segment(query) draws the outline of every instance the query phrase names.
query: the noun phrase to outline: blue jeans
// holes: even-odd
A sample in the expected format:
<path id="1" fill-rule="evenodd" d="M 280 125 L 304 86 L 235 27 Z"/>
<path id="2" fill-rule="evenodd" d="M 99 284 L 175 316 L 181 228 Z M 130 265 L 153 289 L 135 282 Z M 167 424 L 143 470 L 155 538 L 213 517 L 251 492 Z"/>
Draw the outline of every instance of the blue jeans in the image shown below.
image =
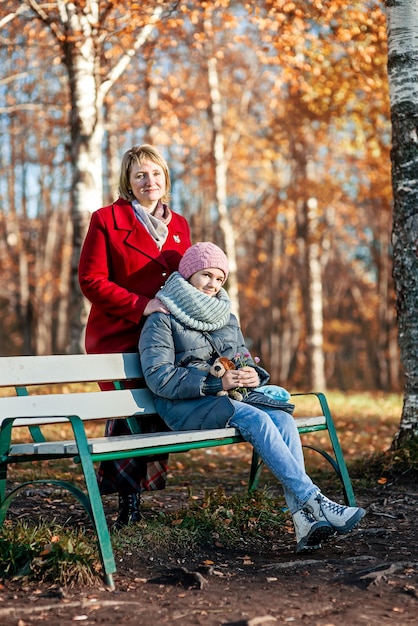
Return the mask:
<path id="1" fill-rule="evenodd" d="M 302 447 L 300 438 L 294 418 L 286 412 L 265 407 L 261 409 L 251 405 L 233 400 L 235 412 L 228 422 L 228 426 L 232 426 L 239 430 L 245 440 L 251 443 L 256 451 L 271 471 L 282 484 L 287 505 L 292 514 L 299 510 L 311 496 L 319 490 L 306 473 Z"/>

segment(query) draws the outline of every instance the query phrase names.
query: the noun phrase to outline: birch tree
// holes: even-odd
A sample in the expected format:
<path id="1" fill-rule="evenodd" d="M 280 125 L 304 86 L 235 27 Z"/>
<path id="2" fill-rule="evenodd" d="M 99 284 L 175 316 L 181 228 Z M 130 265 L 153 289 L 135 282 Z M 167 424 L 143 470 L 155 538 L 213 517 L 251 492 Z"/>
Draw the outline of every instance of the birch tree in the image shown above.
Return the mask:
<path id="1" fill-rule="evenodd" d="M 208 81 L 210 97 L 210 117 L 213 128 L 212 153 L 214 163 L 216 204 L 219 216 L 219 225 L 224 237 L 226 253 L 229 261 L 230 271 L 228 285 L 228 291 L 233 312 L 239 317 L 239 306 L 238 289 L 235 235 L 228 212 L 227 203 L 228 194 L 227 189 L 227 164 L 225 152 L 225 140 L 223 122 L 222 99 L 220 90 L 216 56 L 213 50 L 210 50 L 207 62 Z M 204 30 L 211 44 L 213 43 L 212 26 L 210 18 L 205 18 L 204 23 Z M 207 48 L 213 48 L 210 44 Z"/>
<path id="2" fill-rule="evenodd" d="M 393 273 L 395 282 L 396 300 L 398 320 L 398 338 L 405 377 L 404 399 L 400 425 L 392 446 L 396 448 L 418 436 L 418 6 L 416 0 L 387 0 L 388 67 L 392 129 L 392 179 L 394 206 L 392 235 L 393 253 Z"/>
<path id="3" fill-rule="evenodd" d="M 73 178 L 71 188 L 71 199 L 73 230 L 73 253 L 71 279 L 71 289 L 70 352 L 79 352 L 82 348 L 82 333 L 87 311 L 78 285 L 78 262 L 81 248 L 91 212 L 103 205 L 102 178 L 102 150 L 104 135 L 103 109 L 105 98 L 115 83 L 122 75 L 137 52 L 151 36 L 163 12 L 163 4 L 144 3 L 141 12 L 128 12 L 128 26 L 123 29 L 123 14 L 130 10 L 124 8 L 124 3 L 120 3 L 119 18 L 121 22 L 121 29 L 118 34 L 121 44 L 118 49 L 114 47 L 111 54 L 106 54 L 109 32 L 103 25 L 112 8 L 112 3 L 103 8 L 99 0 L 91 0 L 87 3 L 58 0 L 49 4 L 48 8 L 36 0 L 24 0 L 24 3 L 49 31 L 62 55 L 62 61 L 67 71 L 69 84 L 70 110 L 69 122 L 71 139 L 70 150 Z M 110 22 L 115 26 L 116 14 Z"/>

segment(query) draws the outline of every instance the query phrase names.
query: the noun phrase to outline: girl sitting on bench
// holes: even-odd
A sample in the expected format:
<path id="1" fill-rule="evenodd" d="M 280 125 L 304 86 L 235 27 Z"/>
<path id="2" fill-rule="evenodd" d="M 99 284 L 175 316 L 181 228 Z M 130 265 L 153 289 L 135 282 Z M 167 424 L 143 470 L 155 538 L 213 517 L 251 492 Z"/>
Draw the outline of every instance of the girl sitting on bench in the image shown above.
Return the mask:
<path id="1" fill-rule="evenodd" d="M 327 498 L 306 474 L 300 437 L 293 415 L 277 407 L 273 401 L 260 402 L 261 393 L 253 402 L 251 390 L 267 383 L 270 375 L 253 361 L 246 346 L 236 318 L 230 311 L 230 300 L 223 286 L 228 276 L 228 261 L 223 251 L 211 242 L 200 242 L 190 247 L 181 259 L 178 270 L 172 274 L 157 295 L 169 311 L 171 315 L 155 312 L 147 318 L 139 342 L 141 364 L 146 382 L 155 397 L 156 410 L 172 430 L 187 430 L 235 427 L 253 447 L 283 486 L 285 498 L 294 522 L 297 546 L 296 551 L 320 547 L 320 543 L 336 533 L 343 534 L 353 529 L 366 513 L 362 508 L 343 506 Z M 219 355 L 233 360 L 237 355 L 245 355 L 245 364 L 226 371 L 222 378 L 218 378 L 209 372 L 210 365 Z M 251 392 L 241 402 L 221 392 L 238 388 Z"/>

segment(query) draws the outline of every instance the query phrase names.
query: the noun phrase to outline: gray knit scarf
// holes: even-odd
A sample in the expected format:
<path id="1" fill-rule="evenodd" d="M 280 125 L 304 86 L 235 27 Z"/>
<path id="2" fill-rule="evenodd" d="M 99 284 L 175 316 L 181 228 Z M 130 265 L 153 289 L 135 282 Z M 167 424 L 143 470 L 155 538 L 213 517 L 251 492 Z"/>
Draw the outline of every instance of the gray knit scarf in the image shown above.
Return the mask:
<path id="1" fill-rule="evenodd" d="M 210 296 L 200 291 L 194 287 L 177 272 L 174 272 L 156 295 L 165 305 L 173 316 L 190 328 L 201 331 L 210 331 L 219 329 L 226 325 L 230 317 L 231 303 L 226 291 L 222 287 L 216 296 Z"/>

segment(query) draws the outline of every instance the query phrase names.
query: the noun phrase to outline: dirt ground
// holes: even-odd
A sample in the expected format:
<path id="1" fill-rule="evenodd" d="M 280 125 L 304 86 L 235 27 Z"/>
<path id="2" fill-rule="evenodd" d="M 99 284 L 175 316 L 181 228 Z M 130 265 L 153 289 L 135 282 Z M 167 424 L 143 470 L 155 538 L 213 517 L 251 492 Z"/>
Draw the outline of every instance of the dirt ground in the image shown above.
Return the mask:
<path id="1" fill-rule="evenodd" d="M 118 555 L 118 571 L 115 577 L 116 591 L 110 592 L 101 586 L 77 589 L 9 581 L 0 581 L 0 626 L 22 626 L 43 623 L 53 626 L 64 626 L 78 622 L 87 624 L 158 626 L 166 624 L 184 626 L 271 626 L 282 624 L 297 626 L 373 626 L 418 624 L 418 538 L 416 519 L 418 507 L 418 484 L 415 476 L 407 480 L 397 478 L 356 493 L 359 504 L 366 508 L 367 514 L 359 528 L 347 535 L 334 538 L 318 551 L 296 555 L 294 537 L 287 533 L 265 547 L 263 553 L 254 553 L 243 544 L 242 550 L 230 550 L 220 547 L 209 552 L 196 554 L 192 560 L 176 562 L 165 559 L 147 561 L 134 554 Z M 169 489 L 152 497 L 155 505 L 164 507 L 164 501 L 171 501 Z"/>

